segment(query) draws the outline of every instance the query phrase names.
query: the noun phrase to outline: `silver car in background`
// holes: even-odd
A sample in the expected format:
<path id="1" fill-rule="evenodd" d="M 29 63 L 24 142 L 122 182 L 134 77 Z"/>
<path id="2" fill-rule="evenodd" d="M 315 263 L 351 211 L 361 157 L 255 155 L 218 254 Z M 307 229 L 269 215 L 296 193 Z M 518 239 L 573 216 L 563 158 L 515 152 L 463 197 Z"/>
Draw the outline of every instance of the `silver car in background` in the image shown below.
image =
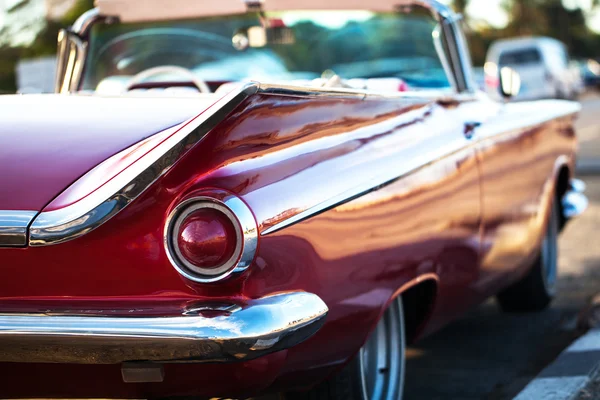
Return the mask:
<path id="1" fill-rule="evenodd" d="M 510 67 L 519 74 L 523 83 L 520 93 L 515 100 L 529 100 L 549 98 L 568 99 L 575 99 L 583 90 L 581 75 L 572 67 L 566 46 L 560 41 L 545 37 L 528 37 L 495 41 L 490 47 L 487 54 L 485 66 L 485 79 L 487 91 L 494 97 L 499 98 L 498 90 L 500 69 L 504 67 Z"/>

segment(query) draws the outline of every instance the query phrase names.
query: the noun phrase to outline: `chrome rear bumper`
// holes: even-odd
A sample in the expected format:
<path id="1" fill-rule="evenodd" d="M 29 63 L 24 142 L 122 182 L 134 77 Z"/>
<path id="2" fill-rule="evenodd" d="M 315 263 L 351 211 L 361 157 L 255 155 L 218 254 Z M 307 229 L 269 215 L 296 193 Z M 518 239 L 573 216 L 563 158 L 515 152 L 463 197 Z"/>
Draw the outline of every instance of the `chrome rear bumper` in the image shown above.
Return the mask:
<path id="1" fill-rule="evenodd" d="M 294 292 L 271 296 L 251 301 L 242 306 L 205 306 L 193 314 L 171 317 L 116 317 L 13 314 L 0 314 L 0 361 L 96 364 L 111 364 L 132 361 L 173 362 L 225 362 L 249 360 L 297 345 L 317 332 L 323 324 L 328 310 L 324 302 L 316 295 L 303 292 Z M 212 317 L 198 315 L 207 312 L 220 314 Z"/>
<path id="2" fill-rule="evenodd" d="M 587 208 L 589 203 L 587 198 L 584 194 L 587 185 L 582 181 L 577 179 L 572 179 L 569 184 L 569 188 L 563 197 L 562 200 L 563 215 L 567 220 L 581 215 Z"/>

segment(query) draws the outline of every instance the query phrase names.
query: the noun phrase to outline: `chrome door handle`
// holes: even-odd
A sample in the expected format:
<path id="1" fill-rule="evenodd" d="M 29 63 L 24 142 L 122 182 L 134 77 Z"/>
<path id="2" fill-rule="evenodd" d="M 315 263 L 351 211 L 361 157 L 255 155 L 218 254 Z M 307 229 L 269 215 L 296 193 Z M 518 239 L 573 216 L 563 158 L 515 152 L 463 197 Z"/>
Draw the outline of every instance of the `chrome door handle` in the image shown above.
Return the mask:
<path id="1" fill-rule="evenodd" d="M 464 129 L 464 134 L 467 139 L 471 139 L 472 138 L 474 134 L 476 129 L 481 126 L 481 122 L 477 122 L 471 121 L 473 122 L 465 122 Z"/>

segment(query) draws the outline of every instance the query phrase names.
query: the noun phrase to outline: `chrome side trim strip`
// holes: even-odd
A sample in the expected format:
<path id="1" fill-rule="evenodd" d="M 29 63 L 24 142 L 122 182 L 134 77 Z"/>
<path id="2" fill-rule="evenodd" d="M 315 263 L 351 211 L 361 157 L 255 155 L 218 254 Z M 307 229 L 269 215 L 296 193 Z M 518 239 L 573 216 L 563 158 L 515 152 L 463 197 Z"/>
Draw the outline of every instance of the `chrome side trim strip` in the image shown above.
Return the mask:
<path id="1" fill-rule="evenodd" d="M 231 362 L 249 360 L 292 347 L 302 342 L 316 333 L 324 323 L 328 310 L 326 305 L 317 295 L 304 292 L 291 292 L 266 297 L 250 301 L 246 304 L 227 307 L 208 304 L 193 314 L 170 317 L 125 317 L 7 314 L 0 315 L 0 362 L 40 362 L 94 364 L 113 364 L 131 361 L 178 362 Z M 203 311 L 210 311 L 210 316 L 201 316 Z"/>
<path id="2" fill-rule="evenodd" d="M 412 92 L 380 93 L 364 89 L 328 88 L 300 86 L 285 84 L 278 84 L 259 82 L 258 93 L 266 95 L 270 95 L 311 98 L 326 98 L 343 99 L 366 100 L 395 99 L 425 101 L 429 100 L 434 101 L 455 101 L 460 102 L 477 100 L 477 93 L 467 92 L 457 93 L 449 89 L 446 91 L 442 90 L 434 92 Z"/>
<path id="3" fill-rule="evenodd" d="M 582 181 L 578 179 L 572 179 L 570 183 L 569 189 L 562 199 L 563 212 L 565 219 L 570 219 L 580 215 L 588 208 L 589 202 L 587 198 L 584 194 L 587 185 Z"/>
<path id="4" fill-rule="evenodd" d="M 487 135 L 483 133 L 487 125 L 482 126 L 468 146 L 447 147 L 436 153 L 432 153 L 431 159 L 414 159 L 409 165 L 403 160 L 396 168 L 392 168 L 384 173 L 375 176 L 365 182 L 361 182 L 344 192 L 314 204 L 294 215 L 282 220 L 260 232 L 261 236 L 268 235 L 346 203 L 394 183 L 403 178 L 446 157 L 451 156 L 457 152 L 480 145 L 490 138 L 497 139 L 505 135 L 513 135 L 518 131 L 526 131 L 554 119 L 570 116 L 578 112 L 581 106 L 575 102 L 568 103 L 560 102 L 562 110 L 558 113 L 550 116 L 546 115 L 532 114 L 531 118 L 526 125 L 518 125 L 523 122 L 509 119 L 500 127 L 496 126 L 493 131 L 500 132 Z M 582 193 L 585 189 L 585 182 L 574 178 L 570 184 L 570 189 L 563 198 L 563 210 L 576 210 L 573 215 L 579 215 L 587 208 L 588 200 Z M 468 101 L 468 94 L 456 96 L 458 101 Z M 549 100 L 544 102 L 550 105 L 560 103 L 557 101 Z M 369 93 L 367 99 L 372 98 Z M 505 106 L 510 107 L 511 103 Z"/>
<path id="5" fill-rule="evenodd" d="M 432 165 L 445 158 L 466 150 L 474 148 L 478 145 L 478 141 L 474 141 L 465 146 L 459 145 L 451 148 L 447 147 L 440 150 L 430 159 L 417 158 L 410 164 L 404 162 L 396 168 L 392 168 L 384 173 L 374 176 L 367 180 L 359 183 L 355 186 L 347 190 L 310 207 L 267 228 L 261 231 L 260 236 L 268 235 L 332 209 L 390 185 L 422 169 Z"/>
<path id="6" fill-rule="evenodd" d="M 218 101 L 208 109 L 139 160 L 85 198 L 69 206 L 57 210 L 40 213 L 30 226 L 29 246 L 42 246 L 56 244 L 72 240 L 89 232 L 101 225 L 128 205 L 160 177 L 169 170 L 180 157 L 196 144 L 242 102 L 258 90 L 258 83 L 251 82 L 230 93 Z"/>
<path id="7" fill-rule="evenodd" d="M 7 210 L 9 211 L 0 210 L 0 247 L 23 247 L 27 245 L 27 228 L 38 212 L 36 211 L 19 211 Z"/>
<path id="8" fill-rule="evenodd" d="M 349 202 L 353 200 L 390 185 L 396 182 L 410 174 L 415 172 L 431 164 L 432 163 L 426 163 L 407 169 L 399 174 L 395 173 L 387 176 L 382 176 L 361 184 L 298 213 L 273 225 L 268 228 L 261 231 L 261 236 L 271 234 L 290 226 Z"/>
<path id="9" fill-rule="evenodd" d="M 363 91 L 341 88 L 331 88 L 325 87 L 321 88 L 317 87 L 307 87 L 282 84 L 259 83 L 259 92 L 268 95 L 274 95 L 298 97 L 312 97 L 310 98 L 320 97 L 363 100 L 367 97 L 367 92 Z"/>

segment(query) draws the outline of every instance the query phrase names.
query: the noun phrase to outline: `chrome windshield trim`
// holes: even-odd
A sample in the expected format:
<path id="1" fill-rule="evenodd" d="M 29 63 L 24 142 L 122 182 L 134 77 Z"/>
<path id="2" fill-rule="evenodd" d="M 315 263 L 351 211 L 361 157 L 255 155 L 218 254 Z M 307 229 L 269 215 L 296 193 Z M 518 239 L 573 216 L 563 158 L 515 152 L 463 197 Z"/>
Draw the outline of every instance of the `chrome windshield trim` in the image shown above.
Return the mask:
<path id="1" fill-rule="evenodd" d="M 475 87 L 472 76 L 472 64 L 466 41 L 460 25 L 463 16 L 454 12 L 451 7 L 436 0 L 389 0 L 388 7 L 390 11 L 412 6 L 420 6 L 429 10 L 440 23 L 446 48 L 442 53 L 447 60 L 443 60 L 444 66 L 453 87 L 458 93 L 473 92 Z M 73 92 L 79 89 L 87 55 L 87 38 L 92 26 L 97 23 L 104 22 L 111 23 L 118 20 L 118 16 L 101 14 L 100 8 L 94 8 L 81 15 L 72 26 L 70 31 L 78 36 L 82 41 L 75 66 L 71 72 L 66 71 L 71 79 L 68 83 L 68 92 Z M 269 11 L 269 0 L 243 0 L 247 7 L 247 12 L 261 10 Z M 362 8 L 369 9 L 368 5 L 355 6 L 344 2 L 344 8 L 358 9 Z M 57 76 L 57 87 L 64 87 L 65 85 L 61 76 Z M 330 5 L 330 9 L 341 9 L 340 5 Z"/>
<path id="2" fill-rule="evenodd" d="M 258 83 L 251 82 L 230 93 L 219 100 L 208 109 L 139 160 L 127 168 L 114 178 L 83 199 L 73 204 L 57 210 L 42 212 L 36 217 L 30 227 L 29 246 L 43 246 L 61 243 L 77 238 L 95 229 L 122 210 L 172 167 L 177 160 L 198 142 L 240 104 L 258 90 Z"/>
<path id="3" fill-rule="evenodd" d="M 69 56 L 68 52 L 69 42 L 69 33 L 66 29 L 62 29 L 58 32 L 57 43 L 56 72 L 55 79 L 55 87 L 54 91 L 57 93 L 60 93 L 63 86 L 66 78 L 68 58 Z"/>
<path id="4" fill-rule="evenodd" d="M 58 35 L 57 52 L 57 66 L 55 80 L 55 93 L 67 94 L 74 88 L 76 88 L 80 80 L 87 46 L 78 35 L 67 30 L 61 30 Z"/>
<path id="5" fill-rule="evenodd" d="M 107 20 L 114 20 L 114 18 L 109 18 L 101 15 L 97 7 L 87 11 L 80 16 L 69 29 L 60 31 L 58 37 L 57 60 L 57 68 L 55 80 L 55 92 L 65 94 L 75 92 L 79 89 L 87 56 L 88 43 L 87 39 L 92 26 L 97 23 Z"/>
<path id="6" fill-rule="evenodd" d="M 23 247 L 27 245 L 27 228 L 38 212 L 36 211 L 0 210 L 0 247 Z"/>
<path id="7" fill-rule="evenodd" d="M 87 36 L 92 26 L 96 23 L 105 19 L 107 17 L 100 15 L 99 8 L 94 8 L 87 11 L 80 16 L 73 24 L 70 30 L 78 35 L 78 36 L 83 37 Z"/>
<path id="8" fill-rule="evenodd" d="M 477 143 L 473 143 L 466 147 L 450 149 L 448 153 L 437 156 L 431 161 L 425 163 L 417 162 L 412 165 L 405 165 L 403 170 L 387 172 L 361 183 L 354 187 L 312 206 L 261 231 L 261 236 L 265 236 L 279 231 L 287 227 L 298 223 L 342 205 L 399 181 L 407 176 L 435 163 L 437 160 L 456 154 L 465 149 L 475 147 Z"/>
<path id="9" fill-rule="evenodd" d="M 316 333 L 324 323 L 328 310 L 326 305 L 317 295 L 305 292 L 289 292 L 248 301 L 245 305 L 234 304 L 226 309 L 208 304 L 201 308 L 200 314 L 156 317 L 123 317 L 21 314 L 0 314 L 0 362 L 50 362 L 88 364 L 114 364 L 131 361 L 176 362 L 232 362 L 249 360 L 292 347 L 302 342 Z M 208 310 L 212 315 L 202 316 Z"/>

